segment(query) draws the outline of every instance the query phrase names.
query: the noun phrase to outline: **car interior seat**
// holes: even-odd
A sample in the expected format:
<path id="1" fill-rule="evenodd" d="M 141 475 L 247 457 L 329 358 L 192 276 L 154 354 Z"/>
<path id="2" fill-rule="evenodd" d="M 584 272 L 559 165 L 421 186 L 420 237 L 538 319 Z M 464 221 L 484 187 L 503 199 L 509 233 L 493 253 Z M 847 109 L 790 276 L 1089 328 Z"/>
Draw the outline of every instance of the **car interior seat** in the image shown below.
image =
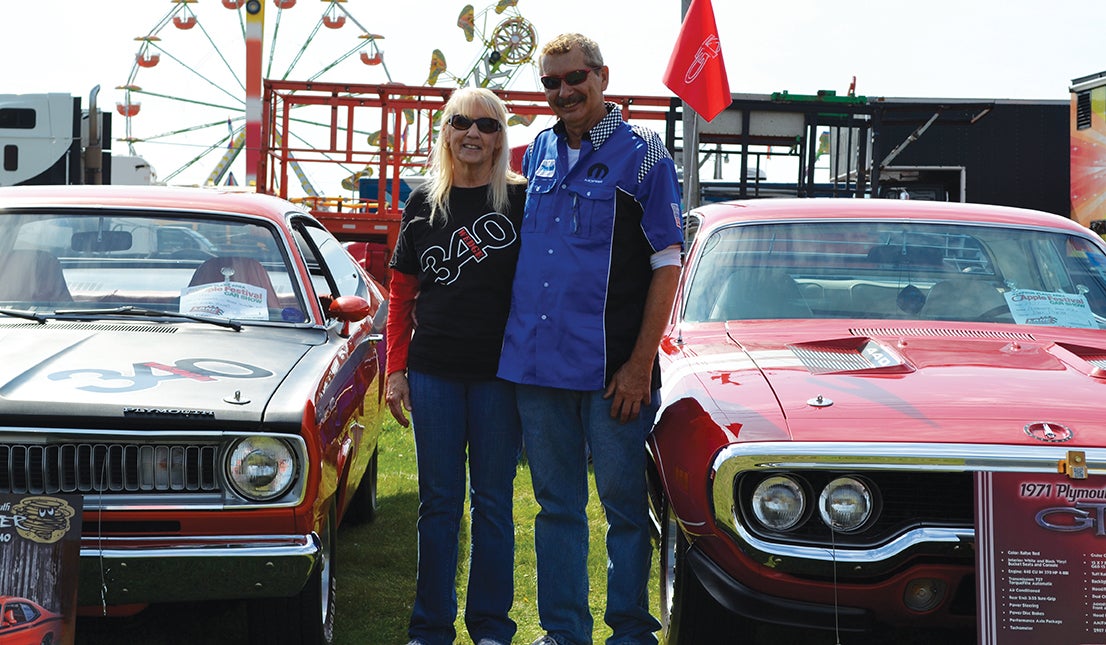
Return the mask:
<path id="1" fill-rule="evenodd" d="M 62 267 L 57 257 L 47 251 L 31 249 L 19 249 L 10 251 L 0 256 L 0 300 L 27 302 L 70 302 L 72 298 L 64 277 Z"/>
<path id="2" fill-rule="evenodd" d="M 248 284 L 265 289 L 267 296 L 267 306 L 272 309 L 280 309 L 280 302 L 267 272 L 260 262 L 252 258 L 237 256 L 219 256 L 205 261 L 197 268 L 188 285 L 193 286 L 218 283 L 226 280 Z"/>
<path id="3" fill-rule="evenodd" d="M 737 271 L 728 277 L 709 316 L 710 320 L 737 320 L 791 318 L 812 318 L 812 312 L 804 299 L 796 282 L 785 271 L 747 269 Z"/>
<path id="4" fill-rule="evenodd" d="M 991 312 L 1000 311 L 1007 306 L 1006 300 L 994 285 L 989 282 L 967 278 L 955 278 L 937 282 L 930 288 L 920 314 L 921 318 L 943 320 L 975 320 Z"/>

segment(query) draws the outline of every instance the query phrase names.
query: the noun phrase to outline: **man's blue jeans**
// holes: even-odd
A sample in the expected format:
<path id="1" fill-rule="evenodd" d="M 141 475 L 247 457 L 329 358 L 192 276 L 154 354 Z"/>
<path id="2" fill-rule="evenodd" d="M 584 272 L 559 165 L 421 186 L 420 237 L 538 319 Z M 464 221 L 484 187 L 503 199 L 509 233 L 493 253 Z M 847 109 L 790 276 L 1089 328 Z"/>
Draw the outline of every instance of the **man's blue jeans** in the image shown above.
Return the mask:
<path id="1" fill-rule="evenodd" d="M 613 630 L 607 644 L 655 644 L 659 624 L 649 611 L 648 589 L 652 550 L 646 479 L 646 437 L 651 428 L 659 401 L 655 392 L 651 406 L 643 406 L 638 418 L 624 424 L 610 417 L 611 402 L 603 398 L 603 391 L 577 391 L 520 385 L 516 387 L 525 448 L 539 510 L 535 525 L 535 545 L 538 574 L 538 604 L 541 627 L 561 645 L 584 645 L 592 643 L 593 621 L 589 608 L 587 562 L 589 531 L 586 509 L 588 494 L 588 455 L 590 451 L 598 495 L 607 519 L 606 547 L 608 559 L 605 622 Z"/>
<path id="2" fill-rule="evenodd" d="M 466 493 L 466 453 L 470 484 L 471 546 L 465 624 L 474 643 L 485 637 L 501 643 L 510 643 L 517 627 L 508 615 L 514 599 L 514 574 L 513 482 L 521 450 L 521 437 L 513 384 L 502 380 L 462 380 L 438 377 L 410 370 L 408 376 L 418 468 L 419 497 L 418 538 L 418 567 L 416 597 L 408 631 L 409 637 L 429 645 L 452 644 L 456 636 L 454 626 L 457 609 L 455 585 L 459 549 L 458 540 Z"/>

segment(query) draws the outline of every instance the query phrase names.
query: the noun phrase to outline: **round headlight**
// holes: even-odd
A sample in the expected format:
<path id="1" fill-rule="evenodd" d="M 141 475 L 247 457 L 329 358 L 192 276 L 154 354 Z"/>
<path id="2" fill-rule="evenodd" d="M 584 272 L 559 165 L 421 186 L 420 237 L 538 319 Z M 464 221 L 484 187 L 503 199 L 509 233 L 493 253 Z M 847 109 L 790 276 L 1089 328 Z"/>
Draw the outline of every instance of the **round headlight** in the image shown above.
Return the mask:
<path id="1" fill-rule="evenodd" d="M 230 451 L 227 464 L 228 478 L 235 491 L 250 500 L 261 501 L 269 500 L 279 497 L 287 492 L 293 484 L 296 470 L 295 454 L 287 443 L 277 438 L 262 436 L 254 436 L 238 440 Z"/>
<path id="2" fill-rule="evenodd" d="M 754 490 L 752 498 L 752 510 L 758 521 L 766 528 L 778 531 L 788 530 L 798 524 L 805 514 L 806 502 L 803 488 L 792 478 L 784 476 L 775 476 L 764 479 Z"/>
<path id="3" fill-rule="evenodd" d="M 819 499 L 819 512 L 824 523 L 832 529 L 841 532 L 849 532 L 862 528 L 872 515 L 872 494 L 864 483 L 856 479 L 848 477 L 833 479 L 823 490 Z"/>

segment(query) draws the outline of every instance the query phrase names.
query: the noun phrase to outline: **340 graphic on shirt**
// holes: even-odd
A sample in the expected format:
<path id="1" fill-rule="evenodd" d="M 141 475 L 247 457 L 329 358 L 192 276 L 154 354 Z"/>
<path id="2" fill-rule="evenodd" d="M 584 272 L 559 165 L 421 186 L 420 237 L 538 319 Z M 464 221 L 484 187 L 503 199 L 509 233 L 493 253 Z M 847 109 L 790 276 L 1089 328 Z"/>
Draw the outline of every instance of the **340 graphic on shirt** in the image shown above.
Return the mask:
<path id="1" fill-rule="evenodd" d="M 447 244 L 430 246 L 421 255 L 420 262 L 423 270 L 434 275 L 434 281 L 445 286 L 452 283 L 461 275 L 463 267 L 471 262 L 479 263 L 487 259 L 492 251 L 509 247 L 518 239 L 517 231 L 509 218 L 500 213 L 492 212 L 479 217 L 469 226 L 458 227 L 453 231 Z"/>

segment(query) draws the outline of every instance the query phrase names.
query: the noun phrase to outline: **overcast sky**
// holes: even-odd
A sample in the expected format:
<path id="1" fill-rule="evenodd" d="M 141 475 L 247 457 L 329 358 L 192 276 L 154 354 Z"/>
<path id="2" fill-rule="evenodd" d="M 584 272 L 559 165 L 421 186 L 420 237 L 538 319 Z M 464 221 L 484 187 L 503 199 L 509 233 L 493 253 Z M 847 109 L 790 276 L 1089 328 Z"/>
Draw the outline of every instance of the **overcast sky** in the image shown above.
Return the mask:
<path id="1" fill-rule="evenodd" d="M 933 0 L 909 3 L 884 0 L 713 0 L 732 92 L 763 94 L 786 90 L 793 94 L 812 94 L 824 89 L 844 94 L 855 75 L 858 94 L 869 96 L 1067 100 L 1071 79 L 1106 70 L 1106 48 L 1102 48 L 1106 9 L 1101 0 L 1059 0 L 1050 4 L 1025 0 Z M 0 0 L 0 94 L 59 92 L 87 97 L 92 87 L 100 84 L 102 106 L 122 99 L 115 87 L 127 83 L 139 44 L 133 39 L 151 33 L 176 4 L 170 0 Z M 519 0 L 515 10 L 535 27 L 539 44 L 564 31 L 578 31 L 597 39 L 611 70 L 610 93 L 670 95 L 660 80 L 680 26 L 681 0 Z M 365 30 L 380 36 L 391 81 L 420 86 L 426 79 L 433 49 L 443 50 L 451 72 L 463 77 L 484 49 L 480 42 L 467 43 L 456 22 L 463 0 L 349 0 L 343 5 Z M 190 6 L 212 35 L 215 46 L 204 42 L 198 30 L 182 31 L 169 26 L 158 32 L 160 46 L 177 56 L 206 51 L 198 71 L 203 75 L 221 66 L 216 48 L 234 65 L 242 50 L 236 16 L 217 0 L 200 0 Z M 211 102 L 220 90 L 196 76 L 178 78 L 165 65 L 139 71 L 137 83 L 148 91 Z M 318 0 L 301 0 L 283 13 L 276 41 L 286 58 L 300 50 L 324 5 Z M 309 54 L 332 60 L 361 32 L 349 25 L 337 30 L 323 29 L 311 43 Z M 352 58 L 333 69 L 326 78 L 369 83 L 389 81 L 381 67 L 367 67 Z M 513 89 L 537 89 L 533 72 L 526 68 L 514 80 Z M 266 22 L 271 30 L 278 14 L 271 0 L 266 1 Z M 489 12 L 485 35 L 504 17 Z M 316 69 L 302 63 L 292 79 Z M 149 100 L 149 112 L 168 111 Z M 124 127 L 117 116 L 114 131 L 119 137 Z M 474 3 L 478 13 L 492 6 Z"/>

